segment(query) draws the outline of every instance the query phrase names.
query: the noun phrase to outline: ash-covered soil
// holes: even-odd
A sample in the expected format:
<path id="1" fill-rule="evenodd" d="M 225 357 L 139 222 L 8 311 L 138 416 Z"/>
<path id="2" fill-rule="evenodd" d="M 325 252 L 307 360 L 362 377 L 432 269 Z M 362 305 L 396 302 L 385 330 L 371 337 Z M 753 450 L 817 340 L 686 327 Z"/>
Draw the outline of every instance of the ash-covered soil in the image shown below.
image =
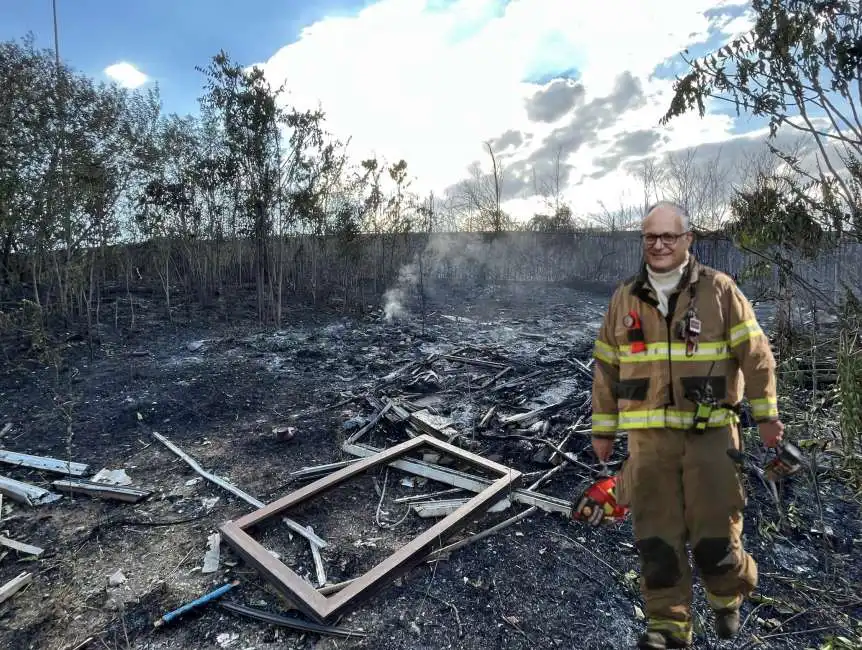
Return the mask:
<path id="1" fill-rule="evenodd" d="M 588 413 L 589 376 L 583 372 L 609 293 L 560 287 L 512 286 L 488 289 L 429 306 L 424 325 L 418 313 L 387 324 L 378 312 L 359 317 L 291 310 L 282 330 L 196 321 L 166 324 L 155 305 L 137 304 L 135 332 L 101 328 L 98 346 L 71 340 L 62 367 L 23 363 L 0 374 L 0 425 L 12 423 L 1 443 L 3 449 L 67 459 L 69 431 L 73 461 L 89 463 L 91 470 L 124 468 L 136 485 L 154 491 L 148 499 L 134 505 L 65 494 L 57 503 L 29 508 L 3 499 L 0 534 L 47 549 L 36 561 L 10 549 L 0 550 L 0 585 L 27 570 L 35 575 L 31 585 L 0 605 L 0 648 L 237 648 L 561 648 L 608 649 L 632 647 L 643 626 L 630 522 L 595 530 L 542 511 L 436 562 L 423 563 L 335 623 L 366 635 L 339 640 L 278 627 L 229 613 L 215 602 L 156 631 L 153 620 L 232 578 L 242 583 L 223 599 L 286 614 L 286 603 L 223 543 L 218 573 L 201 573 L 208 536 L 224 521 L 251 511 L 251 506 L 206 481 L 149 434 L 154 430 L 167 437 L 208 469 L 266 503 L 302 484 L 289 475 L 300 468 L 349 459 L 340 444 L 374 413 L 362 395 L 409 399 L 452 421 L 452 428 L 478 453 L 535 476 L 553 467 L 539 436 L 560 442 L 580 416 Z M 838 457 L 827 450 L 817 454 L 818 473 L 796 475 L 782 489 L 783 520 L 763 483 L 750 472 L 745 544 L 761 566 L 759 597 L 744 606 L 742 634 L 735 642 L 717 643 L 699 586 L 696 595 L 697 648 L 810 648 L 834 636 L 854 641 L 862 635 L 862 568 L 859 500 L 841 483 Z M 291 514 L 330 542 L 322 553 L 329 583 L 356 577 L 432 524 L 394 500 L 450 487 L 383 469 L 364 475 Z M 313 580 L 314 566 L 306 542 L 276 523 L 261 528 L 258 538 L 299 574 Z M 587 484 L 588 473 L 568 464 L 539 490 L 568 500 Z M 542 431 L 504 427 L 498 419 L 564 400 Z M 406 440 L 403 430 L 384 420 L 366 441 L 379 447 Z M 2 475 L 50 488 L 57 475 L 3 466 Z M 495 382 L 485 385 L 499 370 L 439 359 L 452 353 L 513 368 Z M 587 465 L 593 464 L 587 434 L 575 432 L 566 449 Z M 524 509 L 516 503 L 503 512 L 487 514 L 468 529 L 477 532 Z M 789 427 L 791 439 L 808 439 L 812 432 L 799 425 Z M 497 411 L 487 428 L 477 426 L 491 404 Z M 120 570 L 126 581 L 111 587 L 106 578 Z M 495 387 L 528 374 L 529 380 L 495 391 Z M 273 432 L 293 426 L 292 437 Z M 752 463 L 760 451 L 750 444 Z"/>

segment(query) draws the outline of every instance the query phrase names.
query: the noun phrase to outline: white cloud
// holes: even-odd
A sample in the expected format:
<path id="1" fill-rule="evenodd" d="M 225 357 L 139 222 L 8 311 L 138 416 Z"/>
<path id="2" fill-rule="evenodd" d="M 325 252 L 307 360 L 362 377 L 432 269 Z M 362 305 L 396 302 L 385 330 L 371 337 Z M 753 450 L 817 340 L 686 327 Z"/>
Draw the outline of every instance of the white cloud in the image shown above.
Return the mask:
<path id="1" fill-rule="evenodd" d="M 148 81 L 148 77 L 134 66 L 127 62 L 118 62 L 105 68 L 104 73 L 111 79 L 115 81 L 125 88 L 134 89 L 140 87 Z"/>
<path id="2" fill-rule="evenodd" d="M 406 159 L 420 189 L 441 190 L 464 177 L 469 162 L 483 157 L 482 142 L 512 129 L 531 134 L 534 149 L 558 124 L 537 124 L 527 118 L 524 101 L 544 86 L 524 81 L 575 67 L 586 90 L 585 101 L 610 93 L 619 74 L 627 70 L 641 81 L 647 100 L 601 134 L 604 143 L 581 148 L 568 161 L 576 166 L 573 181 L 592 172 L 596 159 L 607 152 L 622 132 L 656 128 L 671 98 L 671 81 L 649 78 L 656 66 L 717 33 L 735 34 L 746 25 L 746 17 L 711 23 L 705 10 L 745 5 L 737 0 L 654 0 L 650 2 L 615 0 L 587 3 L 562 0 L 457 0 L 444 4 L 419 0 L 381 0 L 352 17 L 329 17 L 305 29 L 297 41 L 282 48 L 262 65 L 274 86 L 287 82 L 291 102 L 299 108 L 323 107 L 329 129 L 343 138 L 351 137 L 355 156 L 382 155 L 389 160 Z M 725 115 L 680 117 L 659 131 L 668 138 L 663 146 L 670 150 L 729 138 L 734 121 Z M 621 192 L 631 190 L 631 182 L 621 170 L 599 180 L 586 180 L 569 193 L 576 211 L 595 210 L 599 199 L 614 203 Z M 530 149 L 523 149 L 517 157 L 528 157 Z"/>

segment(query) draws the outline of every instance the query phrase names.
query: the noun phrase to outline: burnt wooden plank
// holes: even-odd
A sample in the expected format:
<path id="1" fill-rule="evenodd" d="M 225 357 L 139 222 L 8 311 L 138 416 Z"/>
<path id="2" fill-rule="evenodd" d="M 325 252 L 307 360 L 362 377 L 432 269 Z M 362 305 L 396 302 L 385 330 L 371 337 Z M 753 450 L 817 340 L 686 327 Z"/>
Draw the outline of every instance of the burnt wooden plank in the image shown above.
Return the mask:
<path id="1" fill-rule="evenodd" d="M 247 562 L 253 567 L 275 588 L 299 610 L 311 618 L 322 621 L 326 608 L 326 598 L 311 585 L 277 559 L 260 544 L 233 522 L 229 521 L 220 526 L 219 531 L 224 541 L 229 545 Z"/>
<path id="2" fill-rule="evenodd" d="M 5 450 L 0 449 L 0 461 L 7 464 L 63 474 L 75 476 L 81 476 L 86 473 L 88 469 L 88 465 L 86 464 L 33 455 Z"/>
<path id="3" fill-rule="evenodd" d="M 101 483 L 86 481 L 62 480 L 57 480 L 53 482 L 54 487 L 66 491 L 83 494 L 94 497 L 110 499 L 133 503 L 137 503 L 149 496 L 152 492 L 144 490 Z"/>

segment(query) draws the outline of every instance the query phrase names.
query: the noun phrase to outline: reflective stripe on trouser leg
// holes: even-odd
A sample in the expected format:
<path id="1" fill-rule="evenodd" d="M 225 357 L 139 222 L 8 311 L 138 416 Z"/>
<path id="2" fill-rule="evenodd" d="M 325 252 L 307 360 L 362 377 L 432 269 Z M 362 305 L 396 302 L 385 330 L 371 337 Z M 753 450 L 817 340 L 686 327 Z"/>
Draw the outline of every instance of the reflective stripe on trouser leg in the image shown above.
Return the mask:
<path id="1" fill-rule="evenodd" d="M 631 510 L 637 550 L 640 558 L 640 586 L 648 620 L 670 620 L 685 624 L 690 624 L 691 584 L 691 572 L 685 548 L 686 533 L 681 476 L 682 470 L 683 437 L 680 432 L 666 429 L 650 429 L 630 433 L 628 442 L 630 455 L 626 467 L 626 490 Z"/>
<path id="2" fill-rule="evenodd" d="M 757 586 L 757 567 L 752 557 L 743 549 L 741 538 L 743 525 L 742 514 L 745 502 L 744 490 L 737 465 L 727 454 L 728 448 L 739 449 L 739 438 L 736 426 L 708 431 L 701 435 L 687 435 L 683 463 L 683 482 L 686 504 L 686 519 L 693 556 L 707 591 L 713 598 L 721 600 L 719 609 L 729 608 L 724 603 L 731 602 L 736 608 Z"/>
<path id="3" fill-rule="evenodd" d="M 742 595 L 722 596 L 715 595 L 707 591 L 706 594 L 707 601 L 711 609 L 715 611 L 734 610 L 739 609 L 743 601 Z"/>
<path id="4" fill-rule="evenodd" d="M 686 622 L 669 619 L 651 617 L 648 620 L 647 627 L 648 631 L 663 632 L 669 634 L 674 638 L 685 643 L 691 643 L 693 636 L 693 631 L 691 621 Z"/>

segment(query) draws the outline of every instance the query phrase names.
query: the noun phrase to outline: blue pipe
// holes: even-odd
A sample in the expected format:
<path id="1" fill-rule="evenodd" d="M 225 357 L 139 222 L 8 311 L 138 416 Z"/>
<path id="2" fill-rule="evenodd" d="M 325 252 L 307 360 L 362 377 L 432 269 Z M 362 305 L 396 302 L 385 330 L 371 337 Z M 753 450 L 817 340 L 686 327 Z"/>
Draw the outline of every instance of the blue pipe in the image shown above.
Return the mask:
<path id="1" fill-rule="evenodd" d="M 154 627 L 158 628 L 181 616 L 185 613 L 197 607 L 207 603 L 220 597 L 235 587 L 239 584 L 239 580 L 235 580 L 225 584 L 211 592 L 204 595 L 195 600 L 188 603 L 179 608 L 164 615 L 159 619 L 154 622 Z"/>

